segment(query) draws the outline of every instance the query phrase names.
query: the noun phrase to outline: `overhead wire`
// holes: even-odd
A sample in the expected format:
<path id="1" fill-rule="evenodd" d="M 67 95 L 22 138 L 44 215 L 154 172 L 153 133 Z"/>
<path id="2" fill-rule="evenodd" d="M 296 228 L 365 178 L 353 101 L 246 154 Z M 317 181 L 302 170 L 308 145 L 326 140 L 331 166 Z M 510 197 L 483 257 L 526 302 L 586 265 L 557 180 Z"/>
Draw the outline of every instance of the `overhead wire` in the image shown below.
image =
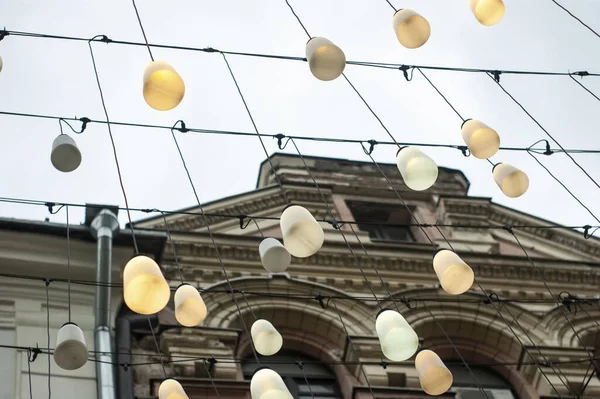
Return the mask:
<path id="1" fill-rule="evenodd" d="M 600 34 L 593 29 L 587 24 L 565 7 L 556 0 L 550 0 L 559 7 L 577 21 L 585 27 L 590 31 L 596 36 L 600 38 Z"/>

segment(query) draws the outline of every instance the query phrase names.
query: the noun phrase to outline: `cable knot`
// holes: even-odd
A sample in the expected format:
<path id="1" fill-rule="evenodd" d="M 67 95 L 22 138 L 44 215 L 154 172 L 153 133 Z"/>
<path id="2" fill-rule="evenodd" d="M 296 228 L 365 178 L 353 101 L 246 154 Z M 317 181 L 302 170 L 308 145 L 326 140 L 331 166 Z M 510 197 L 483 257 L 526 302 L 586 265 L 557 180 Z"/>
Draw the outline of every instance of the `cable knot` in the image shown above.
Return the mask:
<path id="1" fill-rule="evenodd" d="M 468 157 L 472 154 L 467 146 L 458 146 L 456 147 L 460 150 L 464 157 Z"/>
<path id="2" fill-rule="evenodd" d="M 504 230 L 508 232 L 513 235 L 514 235 L 514 232 L 512 227 L 508 225 L 505 225 L 501 228 Z"/>
<path id="3" fill-rule="evenodd" d="M 571 75 L 576 75 L 582 77 L 591 75 L 590 74 L 590 73 L 586 71 L 579 71 L 571 73 Z"/>
<path id="4" fill-rule="evenodd" d="M 109 38 L 105 35 L 98 35 L 96 36 L 89 41 L 98 41 L 103 42 L 107 44 L 111 43 L 112 41 L 113 40 Z"/>
<path id="5" fill-rule="evenodd" d="M 584 227 L 583 225 L 584 233 L 584 237 L 585 239 L 589 239 L 590 237 L 591 236 L 589 230 L 593 227 L 590 225 L 585 225 Z"/>
<path id="6" fill-rule="evenodd" d="M 495 293 L 490 293 L 483 302 L 484 304 L 488 305 L 494 302 L 499 302 L 500 300 L 499 296 Z"/>
<path id="7" fill-rule="evenodd" d="M 379 143 L 375 140 L 368 140 L 367 142 L 369 145 L 369 149 L 367 150 L 363 148 L 364 149 L 366 154 L 369 155 L 370 155 L 373 153 L 375 146 Z"/>
<path id="8" fill-rule="evenodd" d="M 240 228 L 241 229 L 243 230 L 247 228 L 250 223 L 251 223 L 252 219 L 248 220 L 245 224 L 245 220 L 249 217 L 246 215 L 240 215 L 238 216 Z"/>
<path id="9" fill-rule="evenodd" d="M 280 150 L 284 150 L 289 142 L 291 138 L 287 138 L 289 139 L 284 143 L 283 144 L 283 139 L 287 137 L 283 134 L 280 133 L 273 136 L 273 137 L 277 139 L 277 143 L 278 147 Z"/>
<path id="10" fill-rule="evenodd" d="M 400 297 L 400 302 L 405 305 L 408 309 L 412 310 L 417 308 L 417 306 L 411 302 L 412 301 L 408 298 L 402 297 L 401 299 Z"/>
<path id="11" fill-rule="evenodd" d="M 411 70 L 411 72 L 414 70 L 412 66 L 406 65 L 400 65 L 398 69 L 402 71 L 404 76 L 406 80 L 410 82 L 412 79 L 412 72 L 410 78 L 409 77 L 408 71 Z"/>
<path id="12" fill-rule="evenodd" d="M 33 362 L 37 359 L 38 355 L 42 354 L 43 353 L 38 344 L 36 342 L 36 348 L 29 348 L 27 349 L 28 355 L 28 362 L 32 363 Z"/>
<path id="13" fill-rule="evenodd" d="M 386 362 L 382 360 L 379 364 L 384 370 L 388 368 L 387 367 L 389 363 Z"/>
<path id="14" fill-rule="evenodd" d="M 326 297 L 320 294 L 313 298 L 318 301 L 320 305 L 323 309 L 327 309 L 330 301 L 331 299 L 331 297 Z M 327 302 L 323 301 L 327 298 Z"/>
<path id="15" fill-rule="evenodd" d="M 186 133 L 190 131 L 189 130 L 186 126 L 185 122 L 182 120 L 180 120 L 176 122 L 174 126 L 174 129 L 177 130 L 182 133 Z M 178 123 L 179 124 L 182 125 L 178 128 L 176 127 Z"/>
<path id="16" fill-rule="evenodd" d="M 502 73 L 502 71 L 496 70 L 494 71 L 492 71 L 493 77 L 494 80 L 498 83 L 500 83 L 500 77 Z"/>
<path id="17" fill-rule="evenodd" d="M 80 120 L 78 121 L 82 122 L 82 126 L 80 132 L 81 133 L 83 133 L 87 127 L 88 124 L 92 122 L 90 118 L 84 117 L 78 119 Z"/>
<path id="18" fill-rule="evenodd" d="M 6 29 L 2 29 L 4 30 L 0 31 L 0 41 L 2 41 L 5 37 L 9 35 L 9 33 Z"/>
<path id="19" fill-rule="evenodd" d="M 577 306 L 576 306 L 579 301 L 579 299 L 575 296 L 571 295 L 568 291 L 564 291 L 559 294 L 559 297 L 561 300 L 562 305 L 566 307 L 569 312 L 574 314 L 574 316 L 577 312 Z M 573 313 L 572 305 L 575 305 L 575 310 Z"/>
<path id="20" fill-rule="evenodd" d="M 218 361 L 213 357 L 210 358 L 205 360 L 210 364 L 211 367 L 215 367 L 213 366 L 216 365 Z"/>
<path id="21" fill-rule="evenodd" d="M 211 47 L 207 47 L 203 49 L 204 52 L 211 53 L 221 53 L 221 51 L 217 49 Z"/>
<path id="22" fill-rule="evenodd" d="M 43 280 L 46 287 L 48 287 L 50 284 L 52 280 L 48 278 L 44 278 Z"/>

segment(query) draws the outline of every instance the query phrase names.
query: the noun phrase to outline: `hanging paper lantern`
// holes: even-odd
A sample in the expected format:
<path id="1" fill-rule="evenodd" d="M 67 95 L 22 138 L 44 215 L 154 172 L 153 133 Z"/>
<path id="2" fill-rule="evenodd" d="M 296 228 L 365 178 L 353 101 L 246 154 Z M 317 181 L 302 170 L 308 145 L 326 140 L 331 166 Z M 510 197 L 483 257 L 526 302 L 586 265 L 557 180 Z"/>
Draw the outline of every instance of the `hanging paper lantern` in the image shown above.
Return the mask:
<path id="1" fill-rule="evenodd" d="M 184 326 L 189 327 L 197 326 L 203 322 L 207 315 L 207 308 L 197 289 L 189 284 L 182 284 L 176 291 L 174 296 L 175 308 L 175 315 L 178 322 Z"/>
<path id="2" fill-rule="evenodd" d="M 462 124 L 462 137 L 473 156 L 480 159 L 488 159 L 498 152 L 500 145 L 500 137 L 496 131 L 483 123 L 481 121 L 469 119 Z"/>
<path id="3" fill-rule="evenodd" d="M 189 399 L 183 388 L 179 382 L 173 379 L 165 379 L 160 385 L 158 391 L 158 399 Z"/>
<path id="4" fill-rule="evenodd" d="M 317 79 L 324 81 L 330 81 L 339 77 L 344 71 L 346 64 L 346 57 L 342 50 L 326 38 L 320 37 L 313 37 L 308 42 L 306 46 L 306 57 L 308 61 L 311 72 Z"/>
<path id="5" fill-rule="evenodd" d="M 447 392 L 453 384 L 453 377 L 451 372 L 444 364 L 438 355 L 434 352 L 430 350 L 423 350 L 416 355 L 415 362 L 415 366 L 417 370 L 422 389 L 428 394 L 434 396 L 440 395 Z"/>
<path id="6" fill-rule="evenodd" d="M 303 258 L 308 257 L 314 254 L 322 247 L 324 240 L 324 233 L 322 228 L 309 211 L 300 206 L 293 205 L 286 208 L 282 214 L 280 220 L 280 225 L 282 232 L 284 244 L 286 248 L 292 256 Z"/>
<path id="7" fill-rule="evenodd" d="M 442 287 L 448 294 L 457 295 L 464 293 L 470 289 L 474 281 L 474 275 L 473 271 L 455 252 L 445 249 L 441 249 L 435 255 L 433 261 L 433 267 Z"/>
<path id="8" fill-rule="evenodd" d="M 166 111 L 175 108 L 183 99 L 185 92 L 185 85 L 182 79 L 172 66 L 164 61 L 152 61 L 146 68 L 144 72 L 143 83 L 143 92 L 144 98 L 148 105 L 153 108 L 160 111 Z"/>
<path id="9" fill-rule="evenodd" d="M 510 164 L 500 163 L 493 167 L 493 176 L 496 183 L 505 195 L 510 198 L 515 198 L 519 197 L 525 193 L 529 186 L 529 177 L 523 172 Z"/>
<path id="10" fill-rule="evenodd" d="M 283 342 L 282 336 L 270 322 L 263 319 L 258 319 L 253 324 L 251 328 L 251 335 L 254 346 L 257 352 L 264 356 L 270 356 L 276 354 L 281 349 Z"/>
<path id="11" fill-rule="evenodd" d="M 385 309 L 378 314 L 376 321 L 376 329 L 383 354 L 389 359 L 393 361 L 403 361 L 408 359 L 415 353 L 418 348 L 419 342 L 418 336 L 401 314 L 393 310 Z"/>
<path id="12" fill-rule="evenodd" d="M 291 265 L 291 256 L 287 249 L 276 238 L 266 238 L 259 244 L 259 253 L 263 267 L 269 272 L 276 273 L 284 272 Z"/>
<path id="13" fill-rule="evenodd" d="M 82 158 L 80 150 L 78 148 L 76 143 L 73 138 L 65 134 L 60 134 L 53 142 L 51 154 L 51 162 L 56 169 L 62 172 L 71 172 L 77 169 L 81 163 Z"/>
<path id="14" fill-rule="evenodd" d="M 411 49 L 419 48 L 427 42 L 431 33 L 431 29 L 428 21 L 424 17 L 412 10 L 408 9 L 402 9 L 397 11 L 393 18 L 393 27 L 399 41 L 404 47 Z"/>
<path id="15" fill-rule="evenodd" d="M 280 375 L 276 372 L 268 368 L 261 368 L 256 371 L 251 380 L 250 387 L 252 399 L 293 399 L 293 398 Z"/>
<path id="16" fill-rule="evenodd" d="M 75 323 L 67 323 L 62 326 L 57 335 L 57 338 L 53 356 L 56 363 L 59 367 L 65 370 L 75 370 L 80 368 L 87 363 L 88 355 L 88 351 L 83 332 Z"/>
<path id="17" fill-rule="evenodd" d="M 505 13 L 505 6 L 502 0 L 469 0 L 469 6 L 479 23 L 485 26 L 492 26 L 501 21 Z"/>
<path id="18" fill-rule="evenodd" d="M 438 168 L 436 164 L 433 160 L 418 149 L 413 147 L 402 147 L 397 154 L 397 165 L 405 183 L 410 189 L 417 191 L 422 191 L 431 187 L 437 179 L 438 175 Z"/>
<path id="19" fill-rule="evenodd" d="M 166 306 L 170 298 L 170 288 L 159 267 L 154 260 L 146 256 L 138 255 L 129 261 L 126 265 L 123 272 L 124 301 L 129 308 L 136 313 L 148 315 L 157 313 Z"/>

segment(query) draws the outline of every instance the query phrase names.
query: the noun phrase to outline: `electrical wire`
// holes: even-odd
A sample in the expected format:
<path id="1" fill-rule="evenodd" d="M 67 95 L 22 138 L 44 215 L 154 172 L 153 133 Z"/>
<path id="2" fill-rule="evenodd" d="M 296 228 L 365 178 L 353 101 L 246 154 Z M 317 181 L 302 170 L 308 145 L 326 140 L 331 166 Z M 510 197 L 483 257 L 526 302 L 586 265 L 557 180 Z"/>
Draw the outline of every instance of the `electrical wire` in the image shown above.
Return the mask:
<path id="1" fill-rule="evenodd" d="M 161 212 L 162 217 L 163 217 L 165 229 L 167 235 L 167 239 L 170 244 L 176 266 L 180 276 L 181 280 L 181 284 L 184 284 L 184 278 L 182 269 L 179 263 L 177 254 L 176 247 L 172 238 L 167 219 L 164 212 Z"/>
<path id="2" fill-rule="evenodd" d="M 68 320 L 71 324 L 71 255 L 70 234 L 69 211 L 68 206 L 64 209 L 66 209 L 66 213 L 67 235 L 67 253 L 68 275 Z"/>
<path id="3" fill-rule="evenodd" d="M 456 109 L 450 102 L 433 83 L 427 76 L 420 68 L 416 68 L 421 74 L 435 90 L 442 98 L 447 104 L 456 114 L 462 121 L 464 124 L 465 120 L 465 119 Z"/>
<path id="4" fill-rule="evenodd" d="M 551 0 L 551 1 L 567 13 L 590 31 L 595 35 L 600 38 L 600 34 L 593 29 L 570 11 L 562 5 L 557 1 L 555 0 Z"/>
<path id="5" fill-rule="evenodd" d="M 573 77 L 572 75 L 569 75 L 570 78 L 582 88 L 595 98 L 596 100 L 600 101 L 600 97 L 599 97 L 584 85 Z"/>
<path id="6" fill-rule="evenodd" d="M 143 24 L 141 20 L 137 6 L 135 0 L 132 0 L 132 2 L 135 12 L 144 40 L 145 43 L 149 53 L 151 60 L 154 61 L 154 57 L 152 53 L 151 48 L 148 44 L 148 40 L 145 31 Z"/>
<path id="7" fill-rule="evenodd" d="M 45 283 L 46 299 L 46 325 L 47 343 L 48 349 L 51 345 L 50 330 L 50 316 L 49 293 L 49 289 L 50 281 L 46 279 Z M 51 355 L 49 352 L 47 356 L 48 372 L 48 399 L 51 399 L 51 358 L 50 360 Z"/>

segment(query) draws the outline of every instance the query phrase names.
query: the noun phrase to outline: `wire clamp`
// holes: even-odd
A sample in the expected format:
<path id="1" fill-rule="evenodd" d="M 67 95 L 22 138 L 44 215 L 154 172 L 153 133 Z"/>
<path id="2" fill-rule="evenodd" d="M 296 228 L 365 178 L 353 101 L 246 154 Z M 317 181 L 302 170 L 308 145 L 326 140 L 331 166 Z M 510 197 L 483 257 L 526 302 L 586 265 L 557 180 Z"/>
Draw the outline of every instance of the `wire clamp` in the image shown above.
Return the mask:
<path id="1" fill-rule="evenodd" d="M 1 32 L 0 30 L 0 41 L 2 41 L 5 37 L 9 35 L 9 33 L 6 29 L 5 27 Z"/>
<path id="2" fill-rule="evenodd" d="M 304 366 L 303 362 L 302 362 L 299 360 L 295 362 L 295 363 L 301 371 L 302 369 L 303 371 Z"/>
<path id="3" fill-rule="evenodd" d="M 375 140 L 368 140 L 367 142 L 369 145 L 369 149 L 367 150 L 363 147 L 364 150 L 367 155 L 371 155 L 373 153 L 375 146 L 379 143 Z"/>
<path id="4" fill-rule="evenodd" d="M 404 297 L 403 297 L 399 299 L 401 303 L 405 305 L 408 309 L 413 310 L 417 308 L 417 307 L 415 304 L 411 303 L 411 300 Z"/>
<path id="5" fill-rule="evenodd" d="M 252 221 L 251 217 L 247 222 L 245 222 L 248 217 L 247 215 L 240 215 L 238 216 L 240 228 L 241 229 L 243 230 L 246 229 L 251 222 Z"/>
<path id="6" fill-rule="evenodd" d="M 514 232 L 512 227 L 508 225 L 506 225 L 502 227 L 502 229 L 508 232 L 513 235 L 514 235 Z"/>
<path id="7" fill-rule="evenodd" d="M 584 237 L 586 240 L 590 238 L 591 236 L 589 230 L 593 227 L 589 225 L 585 225 L 584 227 L 583 225 L 584 233 Z"/>
<path id="8" fill-rule="evenodd" d="M 330 301 L 331 299 L 331 297 L 326 297 L 320 294 L 313 298 L 318 301 L 320 305 L 323 309 L 327 309 Z M 327 302 L 323 301 L 327 298 Z"/>
<path id="9" fill-rule="evenodd" d="M 412 73 L 411 74 L 410 79 L 409 76 L 408 71 L 411 70 L 411 73 L 414 67 L 407 65 L 400 65 L 398 69 L 402 71 L 404 76 L 406 80 L 410 82 L 412 79 Z"/>
<path id="10" fill-rule="evenodd" d="M 38 344 L 36 342 L 36 348 L 29 348 L 27 349 L 28 357 L 28 362 L 31 363 L 35 361 L 39 355 L 43 353 Z"/>
<path id="11" fill-rule="evenodd" d="M 189 130 L 186 126 L 185 122 L 182 120 L 178 120 L 175 124 L 173 128 L 173 129 L 177 130 L 182 133 L 186 133 L 190 131 Z M 176 127 L 178 123 L 179 124 L 182 125 L 178 128 Z"/>
<path id="12" fill-rule="evenodd" d="M 201 50 L 208 53 L 221 53 L 221 51 L 211 47 L 207 47 Z"/>
<path id="13" fill-rule="evenodd" d="M 291 138 L 289 136 L 285 143 L 283 143 L 283 139 L 287 137 L 286 136 L 280 133 L 275 135 L 273 137 L 277 139 L 277 143 L 278 147 L 280 150 L 284 150 L 289 142 Z"/>
<path id="14" fill-rule="evenodd" d="M 498 83 L 500 83 L 500 77 L 502 73 L 502 71 L 496 70 L 495 71 L 491 71 L 491 72 L 493 75 L 493 79 Z"/>
<path id="15" fill-rule="evenodd" d="M 460 150 L 464 157 L 468 157 L 472 154 L 467 146 L 457 146 L 456 148 Z"/>
<path id="16" fill-rule="evenodd" d="M 585 71 L 576 71 L 578 72 L 574 72 L 570 74 L 572 75 L 581 76 L 579 77 L 589 76 L 590 74 L 589 72 Z"/>
<path id="17" fill-rule="evenodd" d="M 483 302 L 484 304 L 488 305 L 494 302 L 499 302 L 500 300 L 499 296 L 495 293 L 490 293 Z"/>
<path id="18" fill-rule="evenodd" d="M 128 370 L 130 366 L 131 365 L 127 363 L 123 363 L 122 366 L 124 371 L 128 371 Z"/>
<path id="19" fill-rule="evenodd" d="M 384 370 L 387 369 L 388 363 L 384 361 L 381 361 L 379 364 Z"/>
<path id="20" fill-rule="evenodd" d="M 92 122 L 91 119 L 90 119 L 86 117 L 79 118 L 79 121 L 82 122 L 82 126 L 80 132 L 81 133 L 83 133 L 87 127 L 88 124 Z"/>

